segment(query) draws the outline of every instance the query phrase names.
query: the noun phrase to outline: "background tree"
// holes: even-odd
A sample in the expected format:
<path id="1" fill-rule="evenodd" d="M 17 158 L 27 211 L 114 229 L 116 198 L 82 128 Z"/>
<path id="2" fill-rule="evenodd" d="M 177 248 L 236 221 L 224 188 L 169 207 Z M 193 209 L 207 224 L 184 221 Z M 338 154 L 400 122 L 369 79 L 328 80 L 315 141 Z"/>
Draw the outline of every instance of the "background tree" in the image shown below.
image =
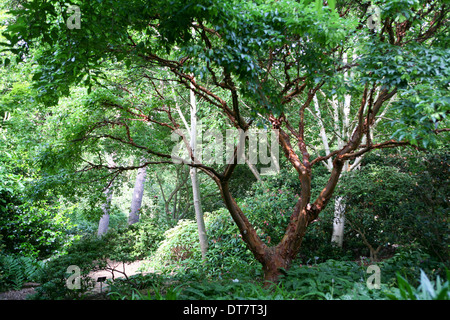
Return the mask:
<path id="1" fill-rule="evenodd" d="M 146 174 L 146 166 L 138 169 L 132 197 L 131 206 L 129 215 L 128 220 L 128 224 L 133 224 L 139 221 L 139 210 L 141 209 L 143 193 L 144 193 L 144 186 Z M 141 162 L 145 163 L 145 159 L 142 159 Z"/>

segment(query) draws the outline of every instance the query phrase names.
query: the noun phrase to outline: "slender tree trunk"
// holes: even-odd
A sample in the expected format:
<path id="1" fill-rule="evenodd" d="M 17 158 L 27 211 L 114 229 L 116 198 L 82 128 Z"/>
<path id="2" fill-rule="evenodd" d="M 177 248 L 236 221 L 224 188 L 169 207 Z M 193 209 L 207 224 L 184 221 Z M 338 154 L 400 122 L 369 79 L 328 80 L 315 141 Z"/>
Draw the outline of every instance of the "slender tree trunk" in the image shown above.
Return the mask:
<path id="1" fill-rule="evenodd" d="M 112 193 L 113 195 L 112 188 L 111 190 L 112 186 L 111 184 L 104 192 L 106 198 L 105 202 L 102 206 L 103 215 L 100 219 L 97 234 L 99 237 L 107 233 L 109 227 L 110 213 L 110 209 L 112 198 Z"/>
<path id="2" fill-rule="evenodd" d="M 245 157 L 245 161 L 247 164 L 249 168 L 259 183 L 260 182 L 262 181 L 259 173 L 257 169 L 254 164 L 253 164 L 249 161 L 247 157 Z"/>
<path id="3" fill-rule="evenodd" d="M 335 205 L 333 225 L 333 230 L 331 242 L 337 246 L 338 247 L 342 247 L 343 245 L 344 232 L 345 218 L 345 208 L 346 206 L 343 197 L 339 196 L 335 198 Z"/>
<path id="4" fill-rule="evenodd" d="M 163 184 L 158 174 L 156 174 L 157 181 L 160 187 L 162 198 L 163 198 L 166 221 L 171 225 L 175 222 L 183 218 L 185 214 L 189 207 L 189 199 L 187 199 L 184 212 L 180 214 L 178 211 L 180 211 L 180 205 L 177 206 L 177 200 L 178 194 L 181 190 L 186 184 L 189 176 L 186 172 L 185 176 L 183 172 L 183 167 L 176 167 L 176 177 L 177 177 L 175 189 L 166 197 L 163 186 Z M 171 213 L 169 207 L 172 201 L 174 200 L 173 208 Z M 185 191 L 188 192 L 188 190 Z"/>
<path id="5" fill-rule="evenodd" d="M 141 208 L 143 195 L 144 191 L 144 186 L 146 174 L 147 167 L 143 167 L 138 169 L 137 175 L 133 192 L 130 211 L 128 219 L 128 224 L 131 225 L 139 221 L 139 209 Z"/>
<path id="6" fill-rule="evenodd" d="M 190 169 L 191 182 L 192 186 L 194 207 L 198 230 L 200 246 L 201 247 L 202 259 L 206 261 L 206 255 L 208 247 L 208 243 L 205 224 L 203 214 L 200 191 L 197 174 L 197 168 L 191 166 Z M 190 90 L 191 119 L 191 138 L 190 145 L 192 152 L 192 157 L 195 158 L 197 153 L 197 114 L 197 105 L 195 95 L 193 90 Z"/>
<path id="7" fill-rule="evenodd" d="M 208 243 L 205 224 L 204 220 L 200 194 L 197 173 L 197 169 L 192 167 L 191 166 L 190 170 L 192 186 L 193 191 L 194 207 L 197 224 L 200 244 L 202 256 L 202 259 L 205 260 L 208 247 Z"/>
<path id="8" fill-rule="evenodd" d="M 193 198 L 195 215 L 198 229 L 200 248 L 201 246 L 202 259 L 205 260 L 208 247 L 208 243 L 205 224 L 203 214 L 201 202 L 201 198 L 198 180 L 197 175 L 197 168 L 190 166 L 190 174 L 193 193 Z M 190 92 L 190 102 L 191 124 L 190 128 L 178 104 L 175 100 L 177 110 L 184 124 L 186 129 L 190 132 L 190 146 L 192 154 L 191 155 L 193 161 L 196 157 L 197 139 L 197 106 L 195 94 L 191 87 Z M 176 100 L 176 96 L 173 89 L 172 90 Z"/>
<path id="9" fill-rule="evenodd" d="M 113 192 L 112 188 L 113 186 L 113 182 L 110 183 L 110 184 L 104 192 L 105 196 L 106 197 L 105 202 L 102 206 L 103 215 L 102 216 L 99 221 L 98 231 L 97 234 L 99 237 L 103 235 L 107 232 L 109 227 L 110 213 L 110 209 L 112 200 Z M 113 167 L 115 166 L 114 157 L 114 153 L 113 155 L 109 155 L 107 160 L 109 167 Z"/>

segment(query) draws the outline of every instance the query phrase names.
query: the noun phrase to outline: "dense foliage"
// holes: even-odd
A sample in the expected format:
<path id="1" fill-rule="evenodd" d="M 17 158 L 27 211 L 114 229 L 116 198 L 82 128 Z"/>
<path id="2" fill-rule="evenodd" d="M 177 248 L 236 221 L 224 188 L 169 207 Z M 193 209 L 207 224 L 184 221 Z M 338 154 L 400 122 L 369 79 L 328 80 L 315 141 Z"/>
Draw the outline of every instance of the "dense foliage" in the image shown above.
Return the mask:
<path id="1" fill-rule="evenodd" d="M 449 128 L 450 97 L 449 3 L 443 0 L 316 1 L 310 0 L 271 0 L 115 1 L 0 0 L 0 291 L 18 290 L 29 283 L 37 283 L 33 299 L 321 299 L 333 300 L 384 299 L 450 299 L 449 176 Z M 238 158 L 238 145 L 201 135 L 213 128 L 219 136 L 232 128 L 244 131 L 274 129 L 280 153 L 276 175 L 263 175 L 264 164 Z M 140 261 L 142 274 L 106 280 L 104 293 L 96 293 L 92 272 L 112 269 L 114 264 Z M 207 163 L 198 158 L 192 140 L 218 147 L 222 144 L 227 162 Z M 342 247 L 331 242 L 338 201 L 344 209 L 345 223 Z M 145 170 L 137 222 L 129 226 L 130 209 L 135 202 L 139 170 Z M 204 212 L 208 249 L 203 255 L 199 242 L 200 207 Z M 380 267 L 381 288 L 368 288 L 369 265 Z M 68 286 L 70 265 L 80 269 L 80 289 Z M 174 147 L 184 145 L 185 163 L 174 165 Z M 100 233 L 100 226 L 105 220 L 108 232 Z M 81 11 L 81 27 L 77 25 L 77 10 Z M 251 147 L 250 137 L 242 145 Z M 195 182 L 201 197 L 195 196 Z"/>

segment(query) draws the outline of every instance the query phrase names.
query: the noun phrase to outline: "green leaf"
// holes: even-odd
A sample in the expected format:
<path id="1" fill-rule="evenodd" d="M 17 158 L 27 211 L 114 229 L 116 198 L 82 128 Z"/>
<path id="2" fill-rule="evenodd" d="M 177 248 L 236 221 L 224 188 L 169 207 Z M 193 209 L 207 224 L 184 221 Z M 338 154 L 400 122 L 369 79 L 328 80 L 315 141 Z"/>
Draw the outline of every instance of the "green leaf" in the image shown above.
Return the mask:
<path id="1" fill-rule="evenodd" d="M 336 0 L 328 0 L 328 5 L 332 11 L 334 11 L 336 6 Z"/>
<path id="2" fill-rule="evenodd" d="M 316 0 L 315 5 L 316 11 L 320 13 L 322 12 L 323 1 L 321 0 Z"/>
<path id="3" fill-rule="evenodd" d="M 416 300 L 416 296 L 414 295 L 412 286 L 399 274 L 397 274 L 397 279 L 400 291 L 401 294 L 404 299 L 415 300 Z"/>
<path id="4" fill-rule="evenodd" d="M 433 286 L 430 281 L 422 269 L 421 271 L 421 284 L 423 292 L 425 292 L 429 294 L 431 298 L 435 298 L 436 295 Z"/>

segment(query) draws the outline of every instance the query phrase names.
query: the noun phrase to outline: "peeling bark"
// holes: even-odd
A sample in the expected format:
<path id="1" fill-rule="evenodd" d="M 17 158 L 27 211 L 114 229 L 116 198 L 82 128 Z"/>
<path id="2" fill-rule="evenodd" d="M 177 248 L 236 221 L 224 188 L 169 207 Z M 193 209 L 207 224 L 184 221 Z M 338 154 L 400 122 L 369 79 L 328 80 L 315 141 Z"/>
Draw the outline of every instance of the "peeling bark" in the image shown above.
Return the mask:
<path id="1" fill-rule="evenodd" d="M 335 205 L 333 225 L 333 230 L 331 242 L 339 247 L 343 246 L 344 231 L 345 221 L 345 203 L 343 197 L 337 197 L 335 200 Z"/>

